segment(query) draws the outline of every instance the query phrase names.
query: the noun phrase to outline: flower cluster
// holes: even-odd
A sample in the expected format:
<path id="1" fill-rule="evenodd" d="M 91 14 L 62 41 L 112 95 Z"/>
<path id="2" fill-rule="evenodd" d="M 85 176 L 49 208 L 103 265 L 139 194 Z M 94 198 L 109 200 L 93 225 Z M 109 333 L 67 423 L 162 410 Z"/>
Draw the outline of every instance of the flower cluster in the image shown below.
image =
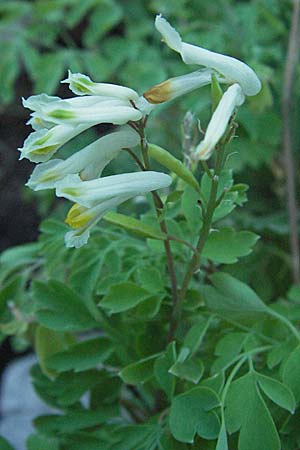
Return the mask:
<path id="1" fill-rule="evenodd" d="M 186 64 L 196 64 L 206 67 L 185 75 L 169 79 L 152 87 L 141 96 L 131 88 L 111 84 L 94 82 L 87 75 L 68 73 L 68 78 L 61 83 L 67 83 L 70 89 L 76 96 L 66 99 L 42 94 L 23 99 L 23 105 L 32 111 L 29 123 L 34 131 L 29 135 L 20 151 L 20 159 L 26 158 L 37 164 L 27 184 L 31 188 L 35 190 L 55 188 L 57 196 L 66 198 L 74 202 L 66 217 L 66 223 L 73 229 L 64 236 L 67 247 L 79 247 L 85 244 L 89 237 L 90 228 L 101 219 L 108 210 L 137 195 L 169 186 L 172 178 L 163 173 L 148 171 L 115 175 L 101 178 L 102 171 L 110 161 L 116 157 L 123 148 L 131 148 L 137 145 L 140 137 L 136 130 L 145 118 L 156 105 L 175 98 L 210 83 L 213 75 L 221 83 L 230 84 L 220 101 L 207 128 L 204 138 L 195 149 L 193 159 L 208 159 L 224 133 L 235 108 L 243 103 L 245 95 L 256 95 L 260 89 L 260 82 L 253 70 L 242 62 L 231 57 L 215 53 L 193 45 L 182 42 L 181 37 L 163 17 L 157 15 L 155 25 L 169 47 L 179 53 Z M 121 126 L 117 130 L 97 140 L 64 160 L 51 158 L 63 145 L 84 131 L 100 123 L 110 123 Z"/>
<path id="2" fill-rule="evenodd" d="M 232 57 L 213 52 L 197 46 L 183 42 L 178 32 L 159 14 L 155 21 L 156 28 L 162 36 L 164 42 L 172 49 L 179 53 L 183 61 L 187 64 L 191 64 L 204 66 L 207 68 L 186 75 L 168 80 L 153 87 L 146 92 L 144 96 L 149 103 L 157 104 L 176 97 L 192 90 L 210 83 L 213 74 L 220 83 L 230 84 L 230 86 L 224 94 L 219 103 L 215 111 L 207 128 L 204 138 L 196 148 L 193 157 L 196 160 L 205 160 L 210 157 L 216 145 L 224 134 L 231 117 L 237 107 L 244 103 L 245 95 L 250 96 L 258 94 L 261 88 L 261 84 L 259 79 L 253 70 L 243 62 Z"/>

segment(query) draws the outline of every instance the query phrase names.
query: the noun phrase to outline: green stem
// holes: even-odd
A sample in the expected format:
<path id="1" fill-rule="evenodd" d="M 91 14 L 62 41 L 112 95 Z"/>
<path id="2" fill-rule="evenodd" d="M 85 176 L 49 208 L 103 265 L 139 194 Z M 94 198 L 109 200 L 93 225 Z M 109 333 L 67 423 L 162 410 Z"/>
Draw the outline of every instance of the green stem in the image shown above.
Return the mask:
<path id="1" fill-rule="evenodd" d="M 222 392 L 221 401 L 222 405 L 224 406 L 225 399 L 227 395 L 230 385 L 232 382 L 235 376 L 238 372 L 241 367 L 245 362 L 247 358 L 245 356 L 240 359 L 240 360 L 235 366 L 227 379 L 226 383 Z"/>
<path id="2" fill-rule="evenodd" d="M 213 216 L 216 206 L 217 193 L 220 173 L 222 168 L 222 158 L 224 147 L 218 150 L 216 165 L 214 174 L 211 180 L 211 188 L 210 195 L 201 230 L 197 245 L 196 247 L 197 253 L 194 253 L 190 262 L 183 280 L 177 303 L 173 311 L 170 334 L 174 336 L 182 315 L 182 306 L 190 280 L 197 269 L 199 265 L 199 259 L 207 239 L 209 235 L 213 219 Z"/>
<path id="3" fill-rule="evenodd" d="M 262 347 L 259 347 L 248 352 L 246 352 L 241 354 L 236 358 L 238 361 L 228 377 L 222 393 L 221 400 L 222 405 L 224 405 L 225 399 L 228 392 L 229 387 L 233 380 L 233 379 L 243 364 L 253 355 L 264 352 L 273 347 L 271 346 L 266 346 Z M 222 370 L 226 370 L 226 366 L 225 368 Z"/>
<path id="4" fill-rule="evenodd" d="M 170 243 L 170 238 L 168 237 L 168 233 L 167 226 L 165 222 L 161 217 L 162 212 L 163 204 L 157 192 L 152 192 L 154 203 L 159 224 L 161 231 L 167 235 L 167 239 L 164 242 L 165 254 L 166 252 L 167 265 L 170 279 L 172 296 L 173 309 L 175 309 L 178 302 L 177 283 L 174 264 L 173 256 Z M 144 132 L 144 127 L 140 128 L 141 145 L 141 149 L 143 157 L 144 162 L 144 166 L 146 170 L 150 170 L 150 164 L 148 152 L 148 146 L 146 138 Z M 171 336 L 169 336 L 169 340 L 171 340 Z"/>

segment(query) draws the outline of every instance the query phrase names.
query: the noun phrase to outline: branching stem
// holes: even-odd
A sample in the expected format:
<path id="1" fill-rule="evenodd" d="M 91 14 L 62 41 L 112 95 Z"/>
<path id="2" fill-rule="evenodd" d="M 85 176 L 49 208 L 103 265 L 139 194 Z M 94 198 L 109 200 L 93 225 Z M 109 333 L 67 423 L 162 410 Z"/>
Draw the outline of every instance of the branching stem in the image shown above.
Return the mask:
<path id="1" fill-rule="evenodd" d="M 172 296 L 173 310 L 175 309 L 178 302 L 177 282 L 176 277 L 174 262 L 172 251 L 170 243 L 170 239 L 168 236 L 168 232 L 166 223 L 161 216 L 163 207 L 163 203 L 160 197 L 157 192 L 152 192 L 152 195 L 160 228 L 163 233 L 167 235 L 167 239 L 164 242 L 165 253 L 166 253 L 167 264 L 170 280 Z M 148 146 L 144 131 L 144 123 L 140 126 L 139 132 L 141 139 L 141 149 L 143 157 L 145 170 L 150 170 L 150 163 L 148 153 Z"/>

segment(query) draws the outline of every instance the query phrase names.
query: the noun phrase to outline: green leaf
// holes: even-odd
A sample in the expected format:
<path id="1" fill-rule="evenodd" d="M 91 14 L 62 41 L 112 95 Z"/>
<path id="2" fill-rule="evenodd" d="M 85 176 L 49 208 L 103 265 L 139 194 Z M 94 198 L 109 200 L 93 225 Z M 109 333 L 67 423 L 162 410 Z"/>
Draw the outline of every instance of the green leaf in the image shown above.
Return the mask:
<path id="1" fill-rule="evenodd" d="M 101 337 L 93 339 L 87 340 L 70 346 L 67 350 L 65 350 L 48 357 L 46 363 L 48 368 L 49 367 L 57 372 L 62 372 L 72 370 L 79 372 L 93 368 L 99 364 L 103 363 L 111 356 L 113 349 L 110 341 L 105 337 Z"/>
<path id="2" fill-rule="evenodd" d="M 169 419 L 170 429 L 175 439 L 181 442 L 190 443 L 194 443 L 194 439 L 196 434 L 205 439 L 214 439 L 218 437 L 220 427 L 218 417 L 212 410 L 220 405 L 220 402 L 215 392 L 208 388 L 204 387 L 196 387 L 174 398 L 172 402 Z"/>
<path id="3" fill-rule="evenodd" d="M 149 156 L 171 171 L 175 173 L 178 177 L 182 179 L 193 188 L 198 192 L 200 188 L 198 183 L 192 172 L 179 160 L 175 157 L 168 151 L 157 145 L 153 144 L 149 144 L 148 147 Z"/>
<path id="4" fill-rule="evenodd" d="M 70 372 L 60 374 L 53 380 L 51 380 L 42 373 L 38 365 L 32 367 L 31 374 L 34 387 L 40 397 L 48 404 L 57 408 L 64 408 L 67 406 L 72 405 L 80 399 L 85 392 L 95 387 L 101 380 L 101 372 L 95 370 L 91 370 L 80 373 Z"/>
<path id="5" fill-rule="evenodd" d="M 176 440 L 170 434 L 168 429 L 167 429 L 161 438 L 159 442 L 159 445 L 158 450 L 188 450 L 188 446 L 182 443 L 180 443 Z"/>
<path id="6" fill-rule="evenodd" d="M 142 359 L 125 367 L 120 371 L 119 375 L 124 382 L 128 384 L 132 384 L 134 385 L 139 383 L 143 383 L 149 380 L 153 376 L 154 364 L 157 357 L 160 356 L 160 353 Z"/>
<path id="7" fill-rule="evenodd" d="M 34 281 L 32 287 L 33 294 L 37 310 L 36 315 L 39 323 L 50 329 L 60 331 L 84 331 L 98 326 L 98 324 L 90 313 L 82 298 L 64 284 L 58 281 L 51 280 L 47 282 L 42 282 Z"/>
<path id="8" fill-rule="evenodd" d="M 76 292 L 85 297 L 91 295 L 94 289 L 102 267 L 104 261 L 105 255 L 104 253 L 95 248 L 94 249 L 89 246 L 80 248 L 75 252 L 72 264 L 70 276 L 68 280 L 71 286 Z"/>
<path id="9" fill-rule="evenodd" d="M 187 333 L 184 339 L 183 343 L 183 347 L 188 348 L 191 356 L 197 352 L 209 327 L 210 323 L 210 319 L 206 320 L 202 320 L 198 319 L 200 320 L 192 326 Z"/>
<path id="10" fill-rule="evenodd" d="M 146 238 L 161 240 L 166 240 L 166 235 L 160 231 L 153 228 L 149 225 L 134 218 L 118 213 L 110 212 L 104 215 L 103 219 L 112 224 L 120 226 L 125 229 Z"/>
<path id="11" fill-rule="evenodd" d="M 220 394 L 224 386 L 225 382 L 225 378 L 224 371 L 222 371 L 212 376 L 201 381 L 200 384 L 201 386 L 210 388 L 218 394 Z"/>
<path id="12" fill-rule="evenodd" d="M 121 426 L 117 428 L 113 434 L 112 440 L 117 438 L 117 442 L 113 444 L 110 448 L 112 450 L 157 450 L 157 442 L 161 433 L 161 428 L 156 424 L 149 423 L 138 425 L 133 425 Z"/>
<path id="13" fill-rule="evenodd" d="M 143 265 L 144 266 L 138 268 L 137 272 L 138 284 L 145 289 L 152 293 L 158 292 L 162 292 L 164 289 L 164 280 L 162 276 L 162 274 L 157 268 L 149 266 Z"/>
<path id="14" fill-rule="evenodd" d="M 291 353 L 283 366 L 282 377 L 283 382 L 291 389 L 296 399 L 297 403 L 300 401 L 300 382 L 299 384 L 300 376 L 300 344 Z"/>
<path id="15" fill-rule="evenodd" d="M 38 326 L 36 330 L 35 337 L 35 349 L 39 362 L 41 369 L 44 374 L 50 378 L 54 378 L 57 374 L 57 371 L 49 366 L 47 360 L 50 356 L 66 348 L 74 341 L 71 335 L 57 331 L 51 330 L 43 326 Z"/>
<path id="16" fill-rule="evenodd" d="M 79 430 L 96 426 L 106 423 L 110 419 L 120 414 L 117 406 L 113 405 L 102 405 L 96 410 L 77 410 L 68 412 L 66 415 L 47 415 L 41 416 L 34 420 L 35 427 L 42 433 L 71 433 Z"/>
<path id="17" fill-rule="evenodd" d="M 164 296 L 162 295 L 155 295 L 151 296 L 151 295 L 144 300 L 135 307 L 136 308 L 131 309 L 130 314 L 130 320 L 132 316 L 138 320 L 142 320 L 143 321 L 155 317 L 158 313 L 161 307 L 162 301 Z"/>
<path id="18" fill-rule="evenodd" d="M 249 373 L 233 382 L 230 387 L 226 398 L 225 407 L 225 416 L 228 432 L 233 433 L 240 430 L 238 442 L 238 450 L 260 450 L 265 449 L 280 450 L 281 446 L 277 431 L 272 418 L 260 393 L 257 387 L 254 374 Z"/>
<path id="19" fill-rule="evenodd" d="M 232 332 L 227 334 L 219 340 L 215 350 L 215 354 L 217 357 L 214 361 L 211 368 L 211 373 L 217 373 L 225 369 L 231 365 L 236 359 L 242 350 L 246 340 L 249 336 L 248 334 L 239 332 Z"/>
<path id="20" fill-rule="evenodd" d="M 194 358 L 192 359 L 187 359 L 183 361 L 178 360 L 170 367 L 169 372 L 177 377 L 185 380 L 190 381 L 196 384 L 199 382 L 204 372 L 204 366 L 202 361 L 198 358 Z"/>
<path id="21" fill-rule="evenodd" d="M 211 279 L 215 287 L 205 286 L 200 289 L 204 296 L 208 308 L 221 314 L 226 313 L 224 314 L 234 313 L 238 315 L 264 313 L 270 314 L 268 308 L 250 287 L 226 273 L 219 272 L 211 276 Z"/>
<path id="22" fill-rule="evenodd" d="M 130 309 L 134 307 L 151 296 L 150 292 L 131 282 L 125 282 L 110 286 L 108 293 L 104 297 L 100 303 L 100 306 L 105 309 L 111 314 L 119 313 Z"/>
<path id="23" fill-rule="evenodd" d="M 0 436 L 0 446 L 1 450 L 15 450 L 4 437 Z"/>
<path id="24" fill-rule="evenodd" d="M 170 399 L 173 397 L 175 386 L 175 380 L 174 376 L 169 373 L 170 367 L 175 363 L 176 357 L 176 346 L 175 342 L 171 342 L 168 346 L 165 352 L 155 360 L 154 367 L 154 374 L 157 381 L 159 385 Z"/>
<path id="25" fill-rule="evenodd" d="M 104 0 L 99 3 L 90 16 L 90 19 L 88 27 L 85 32 L 83 40 L 86 47 L 91 47 L 99 44 L 101 38 L 115 26 L 121 21 L 123 14 L 120 4 L 112 0 Z"/>
<path id="26" fill-rule="evenodd" d="M 34 86 L 34 93 L 46 92 L 49 94 L 54 94 L 58 87 L 59 83 L 63 76 L 65 69 L 65 63 L 63 53 L 56 50 L 55 52 L 51 53 L 43 53 L 39 54 L 34 66 L 35 75 L 34 78 L 35 83 Z M 51 73 L 51 76 L 48 74 Z"/>
<path id="27" fill-rule="evenodd" d="M 199 230 L 202 223 L 202 212 L 200 206 L 199 207 L 200 198 L 199 194 L 193 189 L 189 186 L 185 186 L 184 192 L 182 196 L 181 203 L 182 210 L 187 222 L 189 228 L 193 234 Z"/>
<path id="28" fill-rule="evenodd" d="M 29 243 L 31 244 L 26 244 L 10 248 L 2 252 L 0 258 L 0 264 L 12 269 L 17 268 L 23 265 L 27 265 L 35 261 L 41 246 L 39 243 Z"/>
<path id="29" fill-rule="evenodd" d="M 292 286 L 288 292 L 288 296 L 287 294 L 288 299 L 296 303 L 300 303 L 300 285 L 295 285 L 297 286 Z"/>
<path id="30" fill-rule="evenodd" d="M 57 439 L 44 436 L 40 434 L 33 434 L 28 437 L 28 438 L 26 442 L 26 446 L 27 450 L 59 450 L 59 443 Z"/>
<path id="31" fill-rule="evenodd" d="M 237 232 L 231 228 L 223 228 L 223 229 L 211 231 L 203 250 L 202 255 L 207 258 L 219 263 L 232 264 L 238 261 L 239 257 L 248 255 L 259 238 L 259 236 L 252 232 L 246 231 L 241 231 Z"/>
<path id="32" fill-rule="evenodd" d="M 285 408 L 293 414 L 295 410 L 296 404 L 295 398 L 292 391 L 285 385 L 279 381 L 275 379 L 261 374 L 256 372 L 255 375 L 260 387 L 263 391 L 271 400 L 282 408 Z"/>

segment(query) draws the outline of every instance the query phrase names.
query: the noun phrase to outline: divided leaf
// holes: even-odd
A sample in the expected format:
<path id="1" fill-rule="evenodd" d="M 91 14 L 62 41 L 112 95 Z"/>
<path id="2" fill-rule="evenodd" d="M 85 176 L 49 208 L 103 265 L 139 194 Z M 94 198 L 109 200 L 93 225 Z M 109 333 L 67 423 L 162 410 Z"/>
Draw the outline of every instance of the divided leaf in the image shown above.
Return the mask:
<path id="1" fill-rule="evenodd" d="M 261 374 L 256 372 L 255 375 L 260 387 L 263 391 L 271 400 L 282 408 L 286 409 L 293 414 L 295 410 L 296 404 L 295 398 L 290 388 L 279 381 L 275 379 Z"/>
<path id="2" fill-rule="evenodd" d="M 215 287 L 209 286 L 205 286 L 201 289 L 201 293 L 204 295 L 205 301 L 209 309 L 220 314 L 230 315 L 234 314 L 239 316 L 247 314 L 248 316 L 254 314 L 263 313 L 270 314 L 269 309 L 249 286 L 226 273 L 219 272 L 211 276 L 211 279 Z"/>
<path id="3" fill-rule="evenodd" d="M 154 373 L 156 380 L 163 391 L 164 391 L 170 400 L 173 396 L 175 387 L 175 379 L 173 375 L 169 371 L 170 367 L 175 363 L 176 357 L 176 349 L 175 342 L 171 342 L 168 346 L 165 352 L 155 360 L 154 367 Z"/>
<path id="4" fill-rule="evenodd" d="M 260 450 L 265 449 L 280 450 L 281 447 L 279 437 L 275 425 L 268 409 L 262 397 L 256 384 L 255 375 L 252 373 L 248 373 L 232 383 L 227 394 L 225 405 L 225 416 L 228 432 L 233 433 L 239 431 L 238 450 Z"/>
<path id="5" fill-rule="evenodd" d="M 107 310 L 109 314 L 113 314 L 123 312 L 128 310 L 136 306 L 148 298 L 151 297 L 151 293 L 138 285 L 131 282 L 124 282 L 119 284 L 111 285 L 107 293 L 104 297 L 99 304 L 103 308 Z"/>
<path id="6" fill-rule="evenodd" d="M 300 401 L 300 381 L 299 383 L 300 377 L 300 345 L 294 349 L 289 356 L 285 363 L 283 367 L 282 377 L 283 381 L 292 391 L 296 399 L 297 403 Z"/>
<path id="7" fill-rule="evenodd" d="M 64 284 L 58 281 L 52 280 L 46 282 L 34 281 L 32 290 L 37 310 L 36 315 L 39 322 L 46 327 L 53 330 L 64 331 L 84 331 L 98 326 L 97 322 L 92 316 L 83 298 L 79 296 L 72 290 Z"/>
<path id="8" fill-rule="evenodd" d="M 113 351 L 113 348 L 110 341 L 105 337 L 100 337 L 91 339 L 72 345 L 68 349 L 55 354 L 49 357 L 46 361 L 46 366 L 58 372 L 63 372 L 71 370 L 78 372 L 93 368 L 99 364 L 105 362 L 111 355 Z"/>
<path id="9" fill-rule="evenodd" d="M 125 383 L 134 385 L 139 383 L 143 383 L 149 380 L 153 375 L 154 365 L 156 358 L 161 354 L 156 354 L 140 360 L 125 367 L 120 371 L 119 375 Z"/>
<path id="10" fill-rule="evenodd" d="M 218 435 L 220 427 L 218 416 L 212 410 L 220 405 L 220 401 L 215 392 L 208 388 L 204 387 L 196 387 L 174 398 L 171 407 L 169 421 L 171 432 L 175 439 L 181 442 L 189 443 L 193 443 L 196 434 L 205 439 L 215 439 Z"/>
<path id="11" fill-rule="evenodd" d="M 230 264 L 237 262 L 239 257 L 245 256 L 251 253 L 253 247 L 259 238 L 257 234 L 247 231 L 240 231 L 238 232 L 231 228 L 221 228 L 223 229 L 211 231 L 203 250 L 202 255 L 206 258 L 219 263 Z"/>

